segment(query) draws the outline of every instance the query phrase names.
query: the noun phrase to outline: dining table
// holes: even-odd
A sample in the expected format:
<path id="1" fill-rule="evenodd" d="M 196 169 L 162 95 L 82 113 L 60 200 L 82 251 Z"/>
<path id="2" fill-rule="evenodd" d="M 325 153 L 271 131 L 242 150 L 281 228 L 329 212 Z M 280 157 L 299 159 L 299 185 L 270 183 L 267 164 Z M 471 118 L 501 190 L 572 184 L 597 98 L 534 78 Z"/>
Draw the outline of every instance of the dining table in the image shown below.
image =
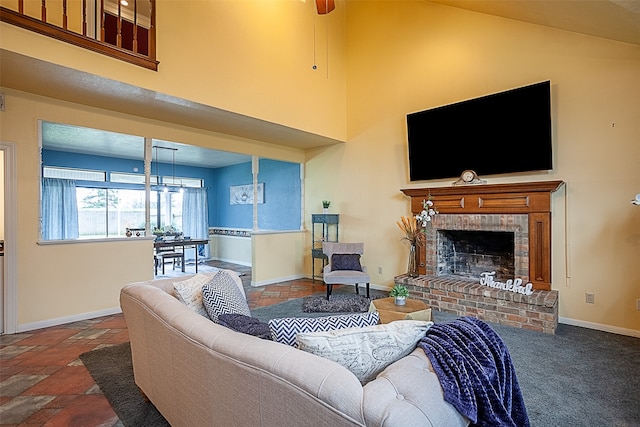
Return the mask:
<path id="1" fill-rule="evenodd" d="M 209 240 L 205 239 L 188 239 L 162 239 L 154 241 L 154 249 L 165 248 L 179 248 L 183 251 L 187 248 L 193 247 L 196 248 L 195 253 L 195 272 L 198 273 L 198 253 L 197 246 L 202 245 L 209 244 Z M 185 264 L 183 261 L 181 268 L 182 272 L 185 272 Z"/>

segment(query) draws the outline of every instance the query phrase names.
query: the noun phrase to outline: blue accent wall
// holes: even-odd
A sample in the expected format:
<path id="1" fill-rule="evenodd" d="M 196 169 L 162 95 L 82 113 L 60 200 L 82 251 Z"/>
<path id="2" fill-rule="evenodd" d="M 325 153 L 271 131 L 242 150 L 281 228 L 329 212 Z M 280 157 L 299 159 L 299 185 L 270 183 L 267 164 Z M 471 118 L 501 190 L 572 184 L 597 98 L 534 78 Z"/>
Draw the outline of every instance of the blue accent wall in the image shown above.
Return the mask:
<path id="1" fill-rule="evenodd" d="M 300 164 L 260 158 L 258 181 L 264 184 L 264 203 L 258 205 L 259 228 L 266 230 L 299 230 L 301 226 L 300 220 L 301 196 Z M 209 227 L 239 228 L 253 229 L 253 205 L 230 205 L 230 186 L 251 184 L 253 180 L 251 162 L 241 164 L 215 169 L 175 165 L 175 177 L 199 178 L 204 180 L 204 186 L 208 189 Z M 138 167 L 138 173 L 144 176 L 144 165 L 143 161 L 56 151 L 43 149 L 42 154 L 43 166 L 77 168 L 113 172 L 136 173 L 132 170 Z M 173 165 L 164 163 L 153 163 L 152 175 L 173 176 Z M 106 182 L 99 185 L 109 188 L 143 189 L 143 185 L 122 184 Z M 86 182 L 78 181 L 78 185 L 88 185 L 95 186 L 96 182 Z"/>
<path id="2" fill-rule="evenodd" d="M 219 168 L 218 167 L 214 187 L 216 188 L 217 196 L 215 204 L 215 209 L 218 215 L 216 223 L 218 227 L 233 228 L 241 228 L 252 229 L 253 225 L 253 209 L 252 205 L 230 205 L 230 187 L 236 185 L 247 185 L 252 183 L 252 162 L 248 162 L 240 164 Z"/>
<path id="3" fill-rule="evenodd" d="M 295 230 L 301 228 L 301 189 L 300 164 L 264 159 L 260 159 L 259 170 L 259 181 L 265 183 L 265 191 L 264 204 L 258 204 L 259 229 L 268 230 Z"/>
<path id="4" fill-rule="evenodd" d="M 258 181 L 264 184 L 264 203 L 258 205 L 258 228 L 262 230 L 299 230 L 301 226 L 301 192 L 300 165 L 296 163 L 285 162 L 268 159 L 260 159 L 259 166 Z M 230 187 L 236 185 L 250 185 L 253 181 L 251 162 L 216 169 L 217 173 L 215 187 L 218 193 L 216 210 L 218 214 L 217 223 L 219 227 L 234 228 L 246 228 L 251 229 L 253 225 L 253 205 L 249 204 L 230 204 Z"/>

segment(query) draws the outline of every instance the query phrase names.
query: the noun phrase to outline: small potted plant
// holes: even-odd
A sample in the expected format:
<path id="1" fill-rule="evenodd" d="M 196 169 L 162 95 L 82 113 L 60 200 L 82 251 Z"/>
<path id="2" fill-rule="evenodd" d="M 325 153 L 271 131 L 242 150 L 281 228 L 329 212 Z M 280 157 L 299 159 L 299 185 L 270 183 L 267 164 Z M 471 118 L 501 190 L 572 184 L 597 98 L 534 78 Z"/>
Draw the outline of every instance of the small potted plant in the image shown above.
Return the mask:
<path id="1" fill-rule="evenodd" d="M 328 200 L 324 200 L 322 201 L 323 209 L 323 213 L 328 213 L 328 210 L 330 206 L 331 202 Z"/>
<path id="2" fill-rule="evenodd" d="M 390 296 L 395 298 L 395 305 L 406 305 L 406 299 L 409 295 L 408 289 L 403 285 L 399 284 L 395 284 L 393 288 L 392 288 L 390 292 Z"/>

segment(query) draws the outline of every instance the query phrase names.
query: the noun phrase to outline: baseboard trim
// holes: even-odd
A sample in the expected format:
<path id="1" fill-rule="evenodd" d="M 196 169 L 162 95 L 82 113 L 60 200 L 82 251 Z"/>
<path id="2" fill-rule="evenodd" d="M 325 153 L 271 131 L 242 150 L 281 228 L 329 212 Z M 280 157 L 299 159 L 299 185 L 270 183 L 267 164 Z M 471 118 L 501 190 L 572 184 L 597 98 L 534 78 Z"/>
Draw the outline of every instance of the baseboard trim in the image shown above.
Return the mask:
<path id="1" fill-rule="evenodd" d="M 257 282 L 252 280 L 251 285 L 253 287 L 258 287 L 265 286 L 282 282 L 300 279 L 305 277 L 305 275 L 293 275 L 291 276 L 283 277 L 261 281 Z"/>
<path id="2" fill-rule="evenodd" d="M 118 314 L 122 312 L 120 307 L 114 307 L 114 308 L 102 310 L 70 316 L 63 317 L 36 322 L 18 325 L 17 332 L 25 332 L 55 326 L 61 325 L 78 321 L 82 321 L 115 314 Z"/>
<path id="3" fill-rule="evenodd" d="M 640 331 L 631 329 L 617 327 L 608 325 L 585 321 L 563 317 L 559 317 L 559 323 L 602 331 L 617 334 L 635 337 L 640 338 Z"/>
<path id="4" fill-rule="evenodd" d="M 251 284 L 252 287 L 258 287 L 265 286 L 282 282 L 301 279 L 305 279 L 314 280 L 310 275 L 302 274 L 300 275 L 295 275 L 273 279 L 257 282 L 252 281 Z M 391 289 L 387 286 L 379 285 L 372 283 L 370 285 L 370 289 L 380 290 L 384 291 L 388 291 Z M 321 284 L 323 284 L 322 279 L 315 279 Z"/>
<path id="5" fill-rule="evenodd" d="M 226 262 L 240 265 L 248 267 L 252 266 L 251 262 L 248 262 L 230 259 L 223 258 L 217 257 L 212 257 L 208 260 L 213 260 L 222 262 Z"/>

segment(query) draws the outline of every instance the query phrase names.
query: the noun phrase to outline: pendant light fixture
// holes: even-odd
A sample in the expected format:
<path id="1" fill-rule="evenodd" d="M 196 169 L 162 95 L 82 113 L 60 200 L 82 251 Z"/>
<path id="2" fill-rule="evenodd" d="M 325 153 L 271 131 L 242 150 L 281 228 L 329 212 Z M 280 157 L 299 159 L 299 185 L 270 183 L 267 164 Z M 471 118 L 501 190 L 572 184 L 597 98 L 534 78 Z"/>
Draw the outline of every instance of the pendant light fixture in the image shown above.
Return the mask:
<path id="1" fill-rule="evenodd" d="M 176 181 L 175 174 L 175 155 L 178 150 L 177 148 L 172 148 L 172 181 L 171 185 L 175 186 Z M 180 187 L 177 191 L 182 194 L 184 191 L 182 183 L 182 178 L 181 180 Z"/>
<path id="2" fill-rule="evenodd" d="M 176 182 L 175 173 L 175 154 L 178 149 L 176 148 L 157 146 L 152 146 L 156 151 L 155 155 L 156 159 L 156 188 L 159 189 L 161 188 L 164 193 L 168 193 L 170 191 L 170 185 L 175 186 L 175 180 Z M 172 177 L 171 184 L 169 185 L 163 180 L 161 187 L 160 184 L 159 164 L 158 159 L 158 149 L 171 150 L 172 152 Z M 183 187 L 181 184 L 178 191 L 182 193 L 183 191 Z"/>

